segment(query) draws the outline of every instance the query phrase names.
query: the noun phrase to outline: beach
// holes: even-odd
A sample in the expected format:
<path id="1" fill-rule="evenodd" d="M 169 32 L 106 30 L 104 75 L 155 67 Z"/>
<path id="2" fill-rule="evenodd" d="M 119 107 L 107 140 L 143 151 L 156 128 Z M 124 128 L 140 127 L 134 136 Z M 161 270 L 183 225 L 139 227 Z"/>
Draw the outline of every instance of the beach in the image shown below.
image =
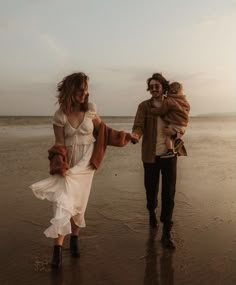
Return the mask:
<path id="1" fill-rule="evenodd" d="M 52 252 L 53 240 L 45 237 L 42 232 L 49 226 L 52 215 L 52 205 L 47 201 L 37 200 L 28 186 L 48 177 L 48 167 L 47 150 L 55 143 L 49 117 L 23 118 L 1 117 L 0 122 L 0 189 L 1 193 L 0 206 L 1 241 L 0 250 L 0 285 L 54 284 L 99 285 L 153 284 L 168 285 L 222 284 L 227 285 L 236 284 L 236 154 L 236 117 L 191 117 L 187 131 L 183 138 L 188 152 L 188 157 L 178 157 L 178 173 L 174 214 L 173 237 L 178 248 L 173 252 L 162 248 L 160 241 L 162 230 L 161 223 L 156 231 L 149 229 L 143 181 L 143 168 L 141 160 L 141 143 L 136 145 L 129 144 L 124 148 L 108 147 L 103 164 L 95 174 L 90 197 L 85 217 L 87 227 L 81 230 L 80 240 L 81 258 L 77 259 L 70 258 L 68 236 L 65 240 L 62 269 L 56 272 L 51 270 L 50 263 Z M 121 130 L 131 131 L 133 118 L 111 118 L 107 117 L 103 119 L 110 127 Z M 158 208 L 158 218 L 160 211 L 160 202 Z"/>

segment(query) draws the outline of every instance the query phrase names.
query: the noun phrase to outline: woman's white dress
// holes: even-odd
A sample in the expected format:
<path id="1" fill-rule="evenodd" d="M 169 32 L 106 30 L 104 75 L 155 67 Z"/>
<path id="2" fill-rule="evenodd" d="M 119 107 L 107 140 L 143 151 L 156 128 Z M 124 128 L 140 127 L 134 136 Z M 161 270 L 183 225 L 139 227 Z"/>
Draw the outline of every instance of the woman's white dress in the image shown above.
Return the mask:
<path id="1" fill-rule="evenodd" d="M 77 129 L 73 128 L 69 122 L 66 115 L 60 109 L 56 111 L 53 120 L 53 124 L 64 128 L 65 138 L 65 144 L 68 155 L 68 161 L 71 168 L 66 172 L 66 176 L 54 175 L 44 180 L 38 182 L 30 186 L 30 187 L 37 198 L 42 199 L 46 199 L 53 202 L 54 207 L 54 215 L 50 222 L 51 222 L 51 226 L 46 229 L 44 233 L 47 237 L 56 238 L 60 235 L 66 235 L 71 233 L 71 226 L 70 219 L 72 218 L 77 226 L 81 227 L 85 227 L 85 221 L 84 216 L 91 188 L 93 176 L 95 171 L 90 165 L 90 160 L 93 151 L 95 139 L 93 136 L 93 119 L 96 115 L 96 108 L 93 103 L 89 103 L 89 109 L 86 113 L 82 122 Z"/>

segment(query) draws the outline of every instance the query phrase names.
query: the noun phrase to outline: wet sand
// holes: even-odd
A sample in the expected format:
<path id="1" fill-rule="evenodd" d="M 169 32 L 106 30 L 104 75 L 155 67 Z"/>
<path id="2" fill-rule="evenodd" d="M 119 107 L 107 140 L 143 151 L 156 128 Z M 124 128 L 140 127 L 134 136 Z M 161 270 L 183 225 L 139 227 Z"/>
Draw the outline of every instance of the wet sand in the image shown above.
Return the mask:
<path id="1" fill-rule="evenodd" d="M 143 184 L 143 171 L 140 155 L 140 145 L 129 145 L 124 148 L 108 148 L 104 162 L 95 175 L 86 215 L 87 227 L 81 231 L 80 240 L 81 258 L 77 260 L 70 257 L 68 247 L 68 239 L 66 237 L 63 254 L 63 268 L 57 272 L 51 271 L 50 264 L 53 240 L 45 238 L 43 231 L 48 226 L 52 213 L 50 202 L 37 200 L 28 188 L 29 185 L 48 176 L 47 150 L 54 142 L 48 126 L 48 131 L 41 132 L 40 126 L 25 127 L 13 126 L 10 132 L 8 127 L 1 126 L 0 155 L 0 189 L 1 193 L 0 206 L 1 239 L 0 252 L 0 285 L 56 284 L 83 284 L 88 285 L 95 284 L 118 285 L 135 284 L 154 285 L 194 284 L 222 284 L 227 285 L 236 284 L 236 171 L 236 118 L 192 118 L 184 139 L 189 156 L 178 158 L 178 175 L 173 235 L 178 249 L 174 252 L 162 249 L 160 241 L 162 228 L 160 224 L 158 231 L 149 231 L 148 214 L 145 207 L 145 194 Z"/>

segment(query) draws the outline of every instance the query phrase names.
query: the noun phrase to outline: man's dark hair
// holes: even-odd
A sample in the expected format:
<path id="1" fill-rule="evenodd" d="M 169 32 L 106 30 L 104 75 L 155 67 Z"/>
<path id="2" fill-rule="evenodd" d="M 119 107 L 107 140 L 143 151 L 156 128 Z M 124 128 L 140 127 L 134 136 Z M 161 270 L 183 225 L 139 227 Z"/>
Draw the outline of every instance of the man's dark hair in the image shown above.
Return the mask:
<path id="1" fill-rule="evenodd" d="M 151 76 L 153 77 L 148 78 L 147 81 L 147 91 L 151 90 L 150 89 L 150 82 L 151 80 L 155 80 L 159 81 L 163 88 L 163 92 L 166 93 L 168 91 L 169 87 L 169 81 L 168 81 L 163 77 L 161 73 L 155 73 Z"/>

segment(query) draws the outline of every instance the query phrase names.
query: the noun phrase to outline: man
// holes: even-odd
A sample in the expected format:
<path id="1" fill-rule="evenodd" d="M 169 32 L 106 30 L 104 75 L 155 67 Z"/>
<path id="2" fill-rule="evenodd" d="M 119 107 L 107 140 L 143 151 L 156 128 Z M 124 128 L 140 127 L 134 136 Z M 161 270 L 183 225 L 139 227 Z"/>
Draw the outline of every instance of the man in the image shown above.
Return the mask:
<path id="1" fill-rule="evenodd" d="M 142 136 L 142 158 L 144 169 L 144 182 L 146 191 L 147 207 L 149 214 L 149 222 L 151 227 L 156 228 L 157 224 L 156 212 L 157 210 L 157 199 L 159 187 L 159 182 L 160 172 L 162 175 L 162 190 L 161 197 L 162 203 L 160 219 L 163 225 L 162 243 L 164 247 L 174 249 L 175 245 L 171 237 L 171 229 L 173 224 L 172 217 L 174 206 L 174 201 L 176 185 L 176 178 L 177 156 L 169 158 L 161 158 L 161 156 L 167 152 L 166 142 L 166 136 L 174 136 L 175 134 L 172 129 L 165 128 L 167 126 L 160 116 L 153 115 L 151 110 L 154 106 L 158 107 L 164 99 L 163 95 L 168 91 L 169 83 L 160 73 L 154 73 L 151 77 L 147 79 L 147 91 L 151 93 L 151 98 L 139 104 L 133 127 L 133 131 L 134 143 L 138 142 Z"/>

